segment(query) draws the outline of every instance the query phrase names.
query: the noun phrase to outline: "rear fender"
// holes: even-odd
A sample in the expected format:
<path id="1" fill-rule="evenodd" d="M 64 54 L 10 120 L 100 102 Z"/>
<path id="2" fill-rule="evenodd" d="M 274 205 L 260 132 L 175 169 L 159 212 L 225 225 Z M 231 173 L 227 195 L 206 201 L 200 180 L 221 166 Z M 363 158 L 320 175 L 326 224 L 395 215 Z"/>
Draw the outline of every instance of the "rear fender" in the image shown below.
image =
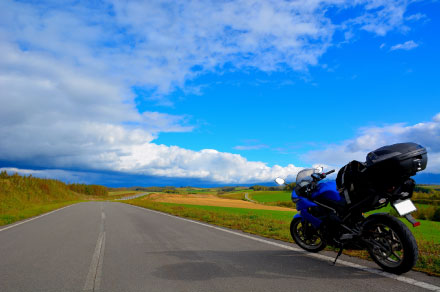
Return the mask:
<path id="1" fill-rule="evenodd" d="M 375 221 L 381 218 L 385 217 L 389 217 L 390 215 L 387 213 L 376 213 L 371 215 L 370 215 L 363 221 L 362 225 L 363 227 L 369 224 L 373 221 Z"/>

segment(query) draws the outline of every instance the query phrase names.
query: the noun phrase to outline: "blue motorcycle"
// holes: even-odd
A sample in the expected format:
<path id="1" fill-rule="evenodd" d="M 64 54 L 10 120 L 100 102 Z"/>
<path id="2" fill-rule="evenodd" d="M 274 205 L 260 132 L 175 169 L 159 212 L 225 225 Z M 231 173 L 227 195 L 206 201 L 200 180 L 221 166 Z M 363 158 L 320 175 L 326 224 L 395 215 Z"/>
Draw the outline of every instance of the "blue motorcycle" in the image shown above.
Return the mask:
<path id="1" fill-rule="evenodd" d="M 415 265 L 418 257 L 418 247 L 413 235 L 409 229 L 401 220 L 387 213 L 378 213 L 367 216 L 364 213 L 385 207 L 389 204 L 396 210 L 398 215 L 406 218 L 415 227 L 420 224 L 410 214 L 417 210 L 411 200 L 415 184 L 414 180 L 409 178 L 427 167 L 427 153 L 425 148 L 415 143 L 400 143 L 383 147 L 369 153 L 365 162 L 352 161 L 339 170 L 336 181 L 325 180 L 335 169 L 325 173 L 320 169 L 304 169 L 297 174 L 295 189 L 292 192 L 292 200 L 296 205 L 298 212 L 294 217 L 290 226 L 291 237 L 302 248 L 310 252 L 319 252 L 328 245 L 339 248 L 334 264 L 344 249 L 364 249 L 368 251 L 372 259 L 386 271 L 397 274 L 405 273 Z M 281 185 L 286 183 L 283 179 L 277 177 L 276 182 Z"/>

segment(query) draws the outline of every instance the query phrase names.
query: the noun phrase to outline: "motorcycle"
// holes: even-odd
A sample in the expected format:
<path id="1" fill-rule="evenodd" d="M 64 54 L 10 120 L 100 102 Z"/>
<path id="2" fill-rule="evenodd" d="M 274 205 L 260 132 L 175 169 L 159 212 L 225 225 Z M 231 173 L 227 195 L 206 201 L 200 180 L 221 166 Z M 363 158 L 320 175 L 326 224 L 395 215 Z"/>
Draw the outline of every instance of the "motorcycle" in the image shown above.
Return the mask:
<path id="1" fill-rule="evenodd" d="M 382 147 L 368 154 L 365 162 L 352 161 L 339 170 L 336 181 L 324 180 L 327 176 L 335 171 L 322 172 L 323 169 L 304 169 L 297 174 L 295 187 L 291 196 L 298 212 L 293 218 L 290 227 L 291 237 L 303 249 L 310 252 L 317 252 L 329 245 L 339 249 L 334 265 L 344 249 L 366 249 L 374 261 L 385 271 L 397 274 L 402 274 L 412 269 L 418 259 L 418 248 L 415 238 L 409 229 L 401 220 L 387 213 L 377 213 L 368 215 L 364 213 L 385 207 L 389 204 L 396 210 L 398 215 L 404 217 L 415 227 L 421 224 L 410 215 L 417 210 L 411 200 L 416 182 L 410 177 L 427 167 L 427 152 L 425 148 L 415 143 L 400 143 Z M 281 177 L 274 180 L 280 185 L 287 184 Z"/>

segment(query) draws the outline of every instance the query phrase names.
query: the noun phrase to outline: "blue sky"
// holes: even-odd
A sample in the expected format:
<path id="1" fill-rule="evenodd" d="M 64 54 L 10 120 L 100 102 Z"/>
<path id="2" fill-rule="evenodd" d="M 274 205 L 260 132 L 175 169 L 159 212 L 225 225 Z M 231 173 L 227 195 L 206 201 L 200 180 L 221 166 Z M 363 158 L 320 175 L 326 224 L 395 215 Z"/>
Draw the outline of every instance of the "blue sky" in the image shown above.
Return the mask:
<path id="1" fill-rule="evenodd" d="M 0 5 L 0 108 L 0 168 L 70 181 L 79 181 L 116 185 L 211 185 L 264 183 L 280 175 L 292 179 L 300 168 L 320 164 L 328 168 L 339 168 L 352 159 L 363 160 L 368 152 L 386 144 L 413 141 L 428 147 L 429 162 L 423 182 L 440 182 L 440 63 L 439 52 L 440 4 L 436 1 L 360 1 L 355 5 L 350 1 L 325 1 L 317 3 L 306 1 L 241 1 L 97 1 L 92 4 L 87 1 L 3 1 Z"/>

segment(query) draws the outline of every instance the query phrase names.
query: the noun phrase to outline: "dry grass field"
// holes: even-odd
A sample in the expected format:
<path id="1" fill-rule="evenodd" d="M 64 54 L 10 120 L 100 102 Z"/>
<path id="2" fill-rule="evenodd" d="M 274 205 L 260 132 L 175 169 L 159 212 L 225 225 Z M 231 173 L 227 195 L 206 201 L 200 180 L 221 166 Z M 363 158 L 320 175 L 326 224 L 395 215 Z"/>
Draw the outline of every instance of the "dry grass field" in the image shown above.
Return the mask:
<path id="1" fill-rule="evenodd" d="M 178 194 L 154 193 L 142 199 L 145 200 L 149 200 L 157 202 L 168 203 L 182 204 L 211 206 L 224 207 L 241 208 L 248 209 L 267 210 L 282 211 L 294 211 L 293 209 L 289 208 L 274 206 L 263 205 L 241 200 L 225 198 L 220 197 L 216 195 L 210 194 L 190 194 L 186 195 Z"/>

